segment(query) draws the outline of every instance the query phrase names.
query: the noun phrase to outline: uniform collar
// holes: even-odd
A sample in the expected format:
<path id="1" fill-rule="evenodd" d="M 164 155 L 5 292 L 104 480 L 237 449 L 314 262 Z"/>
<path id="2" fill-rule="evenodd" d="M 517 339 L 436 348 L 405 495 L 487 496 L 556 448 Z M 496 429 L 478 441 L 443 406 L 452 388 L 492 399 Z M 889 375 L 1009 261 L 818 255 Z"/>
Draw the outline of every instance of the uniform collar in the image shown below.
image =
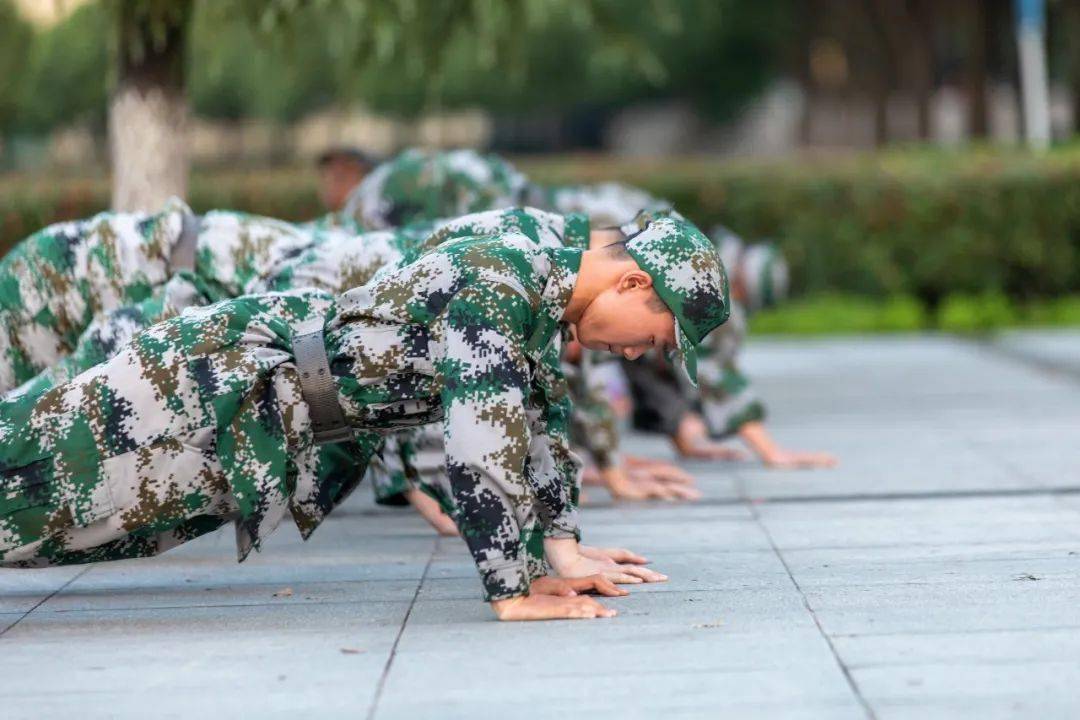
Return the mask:
<path id="1" fill-rule="evenodd" d="M 537 325 L 527 344 L 526 353 L 536 361 L 546 350 L 557 330 L 568 330 L 562 320 L 576 284 L 583 250 L 575 247 L 565 247 L 547 251 L 551 266 L 541 296 Z"/>
<path id="2" fill-rule="evenodd" d="M 563 241 L 565 247 L 583 250 L 588 250 L 589 246 L 591 226 L 588 215 L 581 213 L 569 213 L 564 216 L 564 236 Z"/>

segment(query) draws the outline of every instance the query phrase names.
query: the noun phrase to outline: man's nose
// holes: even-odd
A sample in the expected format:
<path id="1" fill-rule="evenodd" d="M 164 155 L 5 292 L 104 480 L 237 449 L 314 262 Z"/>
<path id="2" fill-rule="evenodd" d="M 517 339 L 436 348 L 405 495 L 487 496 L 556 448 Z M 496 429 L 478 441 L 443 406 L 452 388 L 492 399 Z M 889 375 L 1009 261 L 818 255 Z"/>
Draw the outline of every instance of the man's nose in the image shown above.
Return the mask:
<path id="1" fill-rule="evenodd" d="M 622 355 L 628 360 L 635 360 L 643 355 L 645 351 L 643 348 L 635 347 L 627 347 L 623 349 Z"/>

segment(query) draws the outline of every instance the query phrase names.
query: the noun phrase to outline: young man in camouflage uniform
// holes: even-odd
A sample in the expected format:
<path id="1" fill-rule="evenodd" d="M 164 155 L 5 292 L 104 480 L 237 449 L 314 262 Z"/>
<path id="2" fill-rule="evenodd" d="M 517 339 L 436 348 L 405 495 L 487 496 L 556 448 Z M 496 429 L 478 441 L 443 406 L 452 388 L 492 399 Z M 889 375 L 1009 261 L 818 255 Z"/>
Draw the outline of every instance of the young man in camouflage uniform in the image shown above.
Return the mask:
<path id="1" fill-rule="evenodd" d="M 249 296 L 188 312 L 142 332 L 112 360 L 51 391 L 0 401 L 0 564 L 16 567 L 67 564 L 155 554 L 233 521 L 241 560 L 289 513 L 305 538 L 355 486 L 359 475 L 324 472 L 320 444 L 339 444 L 362 465 L 378 447 L 385 432 L 442 420 L 444 429 L 449 493 L 454 499 L 457 524 L 477 563 L 487 597 L 502 620 L 612 615 L 590 597 L 564 597 L 573 587 L 546 588 L 564 596 L 538 594 L 543 559 L 563 578 L 602 575 L 586 585 L 611 593 L 609 582 L 662 580 L 657 572 L 584 555 L 578 543 L 574 490 L 580 465 L 566 444 L 568 407 L 561 377 L 542 371 L 542 357 L 571 322 L 584 346 L 635 358 L 653 347 L 674 349 L 692 378 L 696 376 L 695 347 L 727 317 L 727 288 L 718 253 L 697 229 L 676 217 L 647 218 L 625 244 L 601 250 L 542 249 L 519 234 L 448 242 L 409 265 L 334 299 L 317 291 Z"/>
<path id="2" fill-rule="evenodd" d="M 618 225 L 642 211 L 670 207 L 668 203 L 636 188 L 616 183 L 585 185 L 547 186 L 531 182 L 504 159 L 494 154 L 483 155 L 467 149 L 447 152 L 410 149 L 382 164 L 354 190 L 346 207 L 344 221 L 375 227 L 433 217 L 465 207 L 477 210 L 492 202 L 506 204 L 521 202 L 563 214 L 585 214 L 595 226 Z M 713 338 L 703 355 L 702 382 L 699 388 L 686 387 L 663 358 L 623 365 L 635 397 L 637 427 L 667 433 L 682 456 L 703 459 L 740 459 L 742 454 L 714 441 L 737 435 L 765 462 L 774 467 L 815 467 L 836 464 L 828 454 L 792 452 L 777 446 L 763 426 L 764 409 L 734 361 L 745 340 L 746 322 L 738 308 L 730 326 Z M 575 403 L 577 417 L 586 423 L 588 436 L 617 438 L 609 404 L 590 393 L 584 373 L 569 375 L 575 383 L 575 398 L 595 401 Z M 694 493 L 682 483 L 658 483 L 648 477 L 632 484 L 619 462 L 612 462 L 605 484 L 620 497 L 632 498 L 644 487 L 651 488 L 647 496 L 660 497 L 671 494 L 687 499 Z M 756 257 L 771 258 L 761 269 L 743 272 L 768 287 L 768 273 L 784 266 L 778 254 L 753 250 L 742 261 L 752 265 Z M 660 476 L 674 477 L 662 466 Z M 586 355 L 583 364 L 587 368 L 591 361 Z"/>
<path id="3" fill-rule="evenodd" d="M 748 314 L 773 305 L 785 296 L 788 282 L 787 266 L 776 247 L 768 242 L 747 246 L 736 235 L 721 227 L 712 232 L 731 283 L 732 309 L 728 322 L 708 339 L 699 359 L 699 384 L 697 388 L 688 388 L 662 358 L 644 358 L 623 365 L 635 399 L 634 423 L 639 429 L 667 434 L 682 455 L 702 459 L 737 459 L 730 449 L 714 441 L 738 436 L 767 466 L 778 468 L 834 467 L 837 459 L 828 453 L 793 451 L 778 445 L 764 426 L 765 406 L 738 365 L 738 357 L 745 344 Z"/>
<path id="4" fill-rule="evenodd" d="M 617 226 L 632 220 L 642 210 L 658 211 L 671 206 L 639 190 L 614 183 L 574 186 L 545 186 L 529 182 L 527 178 L 502 157 L 465 150 L 442 151 L 411 148 L 379 165 L 352 193 L 338 222 L 369 228 L 381 228 L 522 203 L 565 215 L 587 216 L 593 227 Z M 585 352 L 578 367 L 565 367 L 575 401 L 575 435 L 590 439 L 588 447 L 599 472 L 597 483 L 605 486 L 616 499 L 695 499 L 701 496 L 693 487 L 693 478 L 672 464 L 617 454 L 618 434 L 615 416 L 605 397 L 589 387 L 588 368 L 592 362 Z M 388 474 L 404 482 L 405 469 L 399 466 Z M 423 511 L 429 519 L 438 517 L 430 504 Z M 408 495 L 418 502 L 425 502 L 421 495 L 411 490 Z"/>
<path id="5" fill-rule="evenodd" d="M 163 271 L 141 291 L 151 293 L 147 300 L 111 310 L 91 322 L 70 353 L 20 387 L 20 392 L 44 391 L 111 357 L 138 331 L 185 309 L 245 293 L 310 287 L 336 294 L 367 283 L 377 271 L 410 262 L 429 249 L 455 237 L 519 232 L 543 247 L 588 247 L 591 229 L 584 216 L 563 216 L 527 208 L 509 208 L 445 221 L 415 223 L 405 228 L 354 235 L 342 228 L 316 231 L 268 219 L 218 211 L 206 215 L 195 241 L 198 253 L 193 271 L 179 273 L 162 285 Z M 409 444 L 388 443 L 387 454 L 373 465 L 372 484 L 381 503 L 397 504 L 406 497 L 440 532 L 449 533 L 453 527 L 428 495 L 432 486 L 408 481 L 409 477 L 438 469 L 418 470 L 410 459 L 417 455 Z M 574 410 L 575 441 L 596 460 L 603 478 L 616 495 L 628 495 L 614 450 L 617 440 L 610 411 L 574 384 L 571 389 L 587 401 Z M 37 240 L 63 238 L 70 246 L 81 247 L 103 236 L 121 250 L 143 247 L 147 233 L 135 231 L 130 215 L 104 215 L 74 226 L 82 232 L 60 232 L 64 226 L 56 226 L 36 235 L 17 251 L 21 267 L 46 264 L 35 252 Z M 679 486 L 661 491 L 683 497 L 694 491 Z M 172 208 L 151 219 L 171 218 Z M 52 304 L 66 308 L 63 296 Z M 175 201 L 175 207 L 186 214 L 186 207 Z"/>

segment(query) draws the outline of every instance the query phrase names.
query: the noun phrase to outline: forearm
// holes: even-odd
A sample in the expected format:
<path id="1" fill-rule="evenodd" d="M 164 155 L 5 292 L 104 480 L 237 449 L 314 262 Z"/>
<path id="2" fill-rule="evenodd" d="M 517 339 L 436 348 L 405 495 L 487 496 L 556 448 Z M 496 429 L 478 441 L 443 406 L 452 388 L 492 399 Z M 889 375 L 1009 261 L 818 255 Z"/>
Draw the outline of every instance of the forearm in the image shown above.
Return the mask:
<path id="1" fill-rule="evenodd" d="M 760 458 L 768 458 L 780 452 L 781 448 L 772 437 L 762 422 L 758 421 L 751 421 L 743 424 L 739 427 L 737 433 L 739 438 Z"/>

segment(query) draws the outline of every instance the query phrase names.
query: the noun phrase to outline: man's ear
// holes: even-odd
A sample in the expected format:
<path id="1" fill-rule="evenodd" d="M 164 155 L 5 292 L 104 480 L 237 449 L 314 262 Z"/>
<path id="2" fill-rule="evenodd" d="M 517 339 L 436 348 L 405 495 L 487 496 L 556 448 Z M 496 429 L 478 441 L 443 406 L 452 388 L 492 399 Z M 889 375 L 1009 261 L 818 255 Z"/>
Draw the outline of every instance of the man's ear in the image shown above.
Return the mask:
<path id="1" fill-rule="evenodd" d="M 626 271 L 621 277 L 616 288 L 620 292 L 642 289 L 647 289 L 651 288 L 653 284 L 651 276 L 646 272 L 638 268 Z"/>

